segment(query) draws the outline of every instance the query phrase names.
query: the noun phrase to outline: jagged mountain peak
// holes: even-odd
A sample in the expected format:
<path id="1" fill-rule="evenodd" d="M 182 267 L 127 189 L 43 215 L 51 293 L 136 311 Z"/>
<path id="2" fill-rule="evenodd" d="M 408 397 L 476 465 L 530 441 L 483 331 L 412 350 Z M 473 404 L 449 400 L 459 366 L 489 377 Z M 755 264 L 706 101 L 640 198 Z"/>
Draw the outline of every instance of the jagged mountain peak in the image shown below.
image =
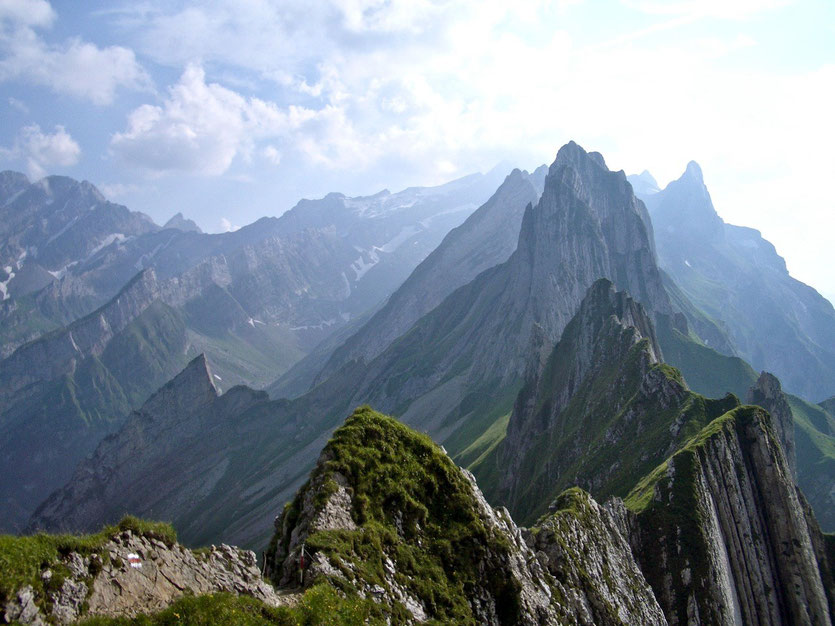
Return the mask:
<path id="1" fill-rule="evenodd" d="M 173 216 L 164 224 L 163 229 L 171 229 L 171 228 L 187 232 L 203 233 L 200 228 L 193 220 L 185 218 L 182 212 L 178 212 Z"/>
<path id="2" fill-rule="evenodd" d="M 218 391 L 215 385 L 208 361 L 204 353 L 195 358 L 176 376 L 151 396 L 141 409 L 142 413 L 163 420 L 173 419 L 191 414 L 200 407 L 209 405 L 218 397 Z"/>
<path id="3" fill-rule="evenodd" d="M 699 164 L 695 161 L 691 160 L 687 165 L 684 173 L 681 178 L 686 178 L 690 180 L 696 181 L 700 183 L 704 183 L 703 173 L 701 168 Z"/>
<path id="4" fill-rule="evenodd" d="M 589 160 L 604 170 L 608 171 L 604 158 L 599 152 L 588 152 L 573 140 L 571 140 L 559 149 L 554 162 L 551 167 L 552 171 L 556 168 L 567 164 L 580 165 Z"/>
<path id="5" fill-rule="evenodd" d="M 649 171 L 645 169 L 639 174 L 628 175 L 627 178 L 632 185 L 636 196 L 641 197 L 651 196 L 659 192 L 660 188 L 655 178 Z"/>
<path id="6" fill-rule="evenodd" d="M 561 148 L 549 171 L 539 203 L 528 208 L 523 218 L 517 253 L 526 257 L 545 274 L 558 273 L 561 281 L 574 282 L 567 274 L 579 271 L 583 275 L 577 285 L 576 302 L 581 300 L 588 286 L 597 278 L 608 277 L 654 312 L 668 312 L 671 306 L 662 286 L 655 262 L 654 244 L 649 216 L 643 203 L 636 199 L 624 173 L 610 171 L 603 160 L 586 151 L 573 141 Z"/>
<path id="7" fill-rule="evenodd" d="M 633 299 L 626 291 L 617 291 L 614 284 L 609 279 L 601 278 L 590 287 L 576 317 L 578 323 L 591 324 L 598 329 L 608 321 L 613 321 L 624 328 L 635 328 L 638 332 L 637 339 L 647 339 L 650 362 L 655 363 L 661 362 L 662 358 L 661 349 L 657 341 L 652 323 L 644 307 Z"/>

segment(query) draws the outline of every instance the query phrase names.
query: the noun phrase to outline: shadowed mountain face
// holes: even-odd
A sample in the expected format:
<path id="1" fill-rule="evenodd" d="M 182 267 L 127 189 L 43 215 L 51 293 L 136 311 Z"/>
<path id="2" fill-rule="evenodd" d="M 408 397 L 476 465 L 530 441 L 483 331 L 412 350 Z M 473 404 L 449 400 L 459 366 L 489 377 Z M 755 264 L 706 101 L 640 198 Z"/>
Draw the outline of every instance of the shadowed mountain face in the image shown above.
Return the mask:
<path id="1" fill-rule="evenodd" d="M 835 390 L 835 308 L 813 289 L 789 276 L 784 261 L 757 230 L 725 224 L 715 211 L 698 165 L 692 161 L 683 175 L 660 192 L 641 196 L 649 208 L 653 223 L 660 264 L 691 301 L 706 314 L 723 324 L 738 355 L 747 360 L 757 370 L 770 371 L 779 377 L 787 391 L 815 400 L 830 396 Z"/>

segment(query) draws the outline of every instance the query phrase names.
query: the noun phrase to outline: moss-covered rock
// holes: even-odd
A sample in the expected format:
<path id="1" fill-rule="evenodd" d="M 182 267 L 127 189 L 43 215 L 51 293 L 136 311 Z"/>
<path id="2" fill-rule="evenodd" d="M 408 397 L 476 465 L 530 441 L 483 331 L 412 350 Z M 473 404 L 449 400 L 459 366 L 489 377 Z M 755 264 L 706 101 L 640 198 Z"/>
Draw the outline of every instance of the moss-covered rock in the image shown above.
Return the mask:
<path id="1" fill-rule="evenodd" d="M 340 589 L 352 590 L 381 602 L 394 624 L 429 619 L 445 623 L 475 624 L 556 623 L 558 600 L 546 574 L 533 558 L 507 512 L 493 510 L 482 497 L 471 476 L 456 467 L 439 445 L 392 419 L 363 406 L 355 411 L 327 444 L 310 479 L 277 521 L 277 532 L 267 556 L 270 573 L 278 583 L 308 586 L 326 580 Z"/>

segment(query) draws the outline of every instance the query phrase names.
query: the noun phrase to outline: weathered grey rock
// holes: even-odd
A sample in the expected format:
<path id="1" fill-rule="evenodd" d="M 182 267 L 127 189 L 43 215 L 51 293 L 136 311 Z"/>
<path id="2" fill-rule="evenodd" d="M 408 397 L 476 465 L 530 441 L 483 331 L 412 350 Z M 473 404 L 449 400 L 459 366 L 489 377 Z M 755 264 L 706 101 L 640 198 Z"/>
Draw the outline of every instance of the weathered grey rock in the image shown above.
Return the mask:
<path id="1" fill-rule="evenodd" d="M 378 413 L 370 424 L 359 421 L 368 409 L 360 409 L 349 419 L 350 435 L 337 432 L 323 452 L 309 482 L 276 521 L 275 552 L 267 555 L 267 571 L 283 586 L 307 586 L 329 580 L 341 587 L 348 586 L 394 613 L 396 604 L 406 608 L 415 622 L 440 618 L 435 603 L 421 584 L 443 584 L 451 561 L 457 569 L 476 570 L 476 579 L 468 578 L 463 588 L 474 622 L 481 624 L 578 624 L 587 625 L 666 624 L 665 618 L 612 515 L 578 490 L 571 500 L 572 507 L 561 510 L 530 531 L 519 528 L 504 507 L 494 508 L 486 501 L 471 473 L 456 467 L 436 449 L 423 448 L 401 427 Z M 389 451 L 398 450 L 422 460 L 437 479 L 442 493 L 427 497 L 434 501 L 402 502 L 395 498 L 386 508 L 383 523 L 398 535 L 384 542 L 379 558 L 383 575 L 366 573 L 357 557 L 350 545 L 363 542 L 362 534 L 375 531 L 354 519 L 359 509 L 354 497 L 360 486 L 334 469 L 335 460 L 343 457 L 342 436 L 369 441 L 370 447 L 378 437 Z M 450 537 L 451 544 L 438 555 L 436 540 L 422 528 L 436 528 L 439 506 L 434 497 L 451 499 L 441 516 L 477 515 L 467 530 L 484 525 L 469 538 Z M 439 564 L 431 581 L 410 581 L 411 571 L 419 561 L 424 569 L 429 562 Z M 331 542 L 316 533 L 341 532 L 345 548 L 318 548 Z M 415 530 L 404 511 L 425 510 L 426 515 Z M 414 561 L 401 562 L 397 541 L 407 541 Z M 377 507 L 382 494 L 362 492 L 363 506 Z M 398 449 L 398 438 L 411 443 Z M 365 452 L 351 448 L 363 460 Z"/>
<path id="2" fill-rule="evenodd" d="M 254 553 L 226 545 L 214 546 L 197 554 L 178 544 L 169 545 L 157 539 L 123 530 L 102 547 L 103 561 L 98 553 L 86 557 L 72 551 L 59 565 L 70 571 L 59 590 L 46 591 L 51 608 L 50 623 L 68 624 L 89 616 L 132 617 L 142 613 L 153 613 L 162 610 L 186 594 L 196 595 L 219 592 L 225 592 L 251 596 L 271 606 L 283 605 L 289 600 L 279 596 L 270 584 L 263 579 L 257 565 Z M 35 625 L 45 624 L 47 620 L 36 600 L 32 586 L 26 586 L 18 590 L 15 599 L 7 604 L 0 619 Z M 138 568 L 131 565 L 128 555 L 139 555 Z M 52 571 L 46 569 L 41 577 L 49 580 Z"/>
<path id="3" fill-rule="evenodd" d="M 170 548 L 161 542 L 125 532 L 104 547 L 111 558 L 94 581 L 89 599 L 89 615 L 129 616 L 161 610 L 186 593 L 203 594 L 221 591 L 252 596 L 272 606 L 276 606 L 282 602 L 270 584 L 265 582 L 258 569 L 254 553 L 225 545 L 213 546 L 205 553 L 197 555 L 177 544 Z M 140 556 L 142 568 L 133 568 L 128 563 L 128 556 L 131 552 Z"/>
<path id="4" fill-rule="evenodd" d="M 31 586 L 27 585 L 18 590 L 15 598 L 7 603 L 4 609 L 4 622 L 9 623 L 15 621 L 24 624 L 36 626 L 43 626 L 45 623 L 43 616 L 35 602 L 34 590 Z"/>
<path id="5" fill-rule="evenodd" d="M 810 520 L 794 486 L 782 448 L 774 436 L 769 415 L 757 407 L 740 407 L 713 422 L 692 442 L 656 471 L 649 483 L 639 486 L 641 498 L 650 498 L 631 524 L 631 542 L 642 568 L 671 624 L 831 624 L 830 612 L 814 538 L 819 531 Z"/>
<path id="6" fill-rule="evenodd" d="M 551 574 L 560 584 L 578 624 L 589 625 L 666 625 L 667 621 L 649 585 L 638 567 L 628 543 L 621 533 L 615 520 L 609 512 L 594 501 L 587 493 L 576 488 L 563 493 L 555 505 L 556 510 L 529 531 L 524 532 L 528 545 Z"/>
<path id="7" fill-rule="evenodd" d="M 794 419 L 791 408 L 782 389 L 780 382 L 775 376 L 767 372 L 762 372 L 756 383 L 748 392 L 747 402 L 762 407 L 768 411 L 772 418 L 772 423 L 783 449 L 793 479 L 797 481 L 797 465 L 794 430 Z"/>
<path id="8" fill-rule="evenodd" d="M 654 258 L 652 239 L 646 227 L 646 208 L 634 196 L 623 172 L 610 172 L 598 153 L 588 153 L 572 141 L 560 150 L 546 177 L 544 190 L 536 206 L 531 205 L 524 214 L 516 250 L 505 263 L 486 270 L 469 283 L 459 288 L 366 366 L 355 365 L 342 371 L 343 376 L 362 380 L 354 386 L 353 405 L 367 402 L 384 411 L 398 411 L 404 421 L 443 442 L 466 423 L 467 411 L 462 404 L 469 394 L 507 393 L 518 386 L 527 367 L 532 336 L 539 332 L 554 346 L 592 284 L 601 277 L 610 279 L 618 289 L 626 290 L 653 315 L 673 312 Z M 456 422 L 455 415 L 465 416 Z"/>
<path id="9" fill-rule="evenodd" d="M 603 278 L 593 284 L 559 341 L 544 361 L 538 350 L 534 350 L 526 382 L 516 397 L 504 440 L 474 467 L 475 475 L 487 479 L 485 490 L 491 501 L 506 505 L 521 523 L 533 523 L 559 493 L 572 486 L 580 486 L 599 498 L 626 494 L 635 480 L 675 451 L 692 421 L 704 419 L 699 410 L 692 410 L 692 401 L 700 407 L 710 403 L 694 396 L 676 371 L 660 364 L 661 352 L 651 320 L 644 307 L 625 292 L 616 292 L 611 282 Z M 495 468 L 501 468 L 497 478 Z"/>

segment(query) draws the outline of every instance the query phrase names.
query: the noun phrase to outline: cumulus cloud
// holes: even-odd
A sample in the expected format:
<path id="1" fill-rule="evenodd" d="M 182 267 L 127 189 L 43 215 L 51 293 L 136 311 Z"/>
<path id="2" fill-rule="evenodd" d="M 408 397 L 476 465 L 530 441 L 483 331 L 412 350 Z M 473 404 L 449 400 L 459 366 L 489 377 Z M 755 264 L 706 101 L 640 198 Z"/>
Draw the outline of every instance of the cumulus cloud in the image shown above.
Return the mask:
<path id="1" fill-rule="evenodd" d="M 81 149 L 77 142 L 67 132 L 63 126 L 56 126 L 53 133 L 44 133 L 36 123 L 20 129 L 11 148 L 0 148 L 0 157 L 9 160 L 19 160 L 25 163 L 30 177 L 34 179 L 42 178 L 46 173 L 46 168 L 53 166 L 71 166 L 78 162 L 81 154 Z"/>
<path id="2" fill-rule="evenodd" d="M 99 106 L 112 103 L 116 91 L 121 88 L 147 90 L 151 88 L 151 81 L 147 73 L 137 60 L 132 50 L 119 46 L 100 47 L 79 38 L 71 38 L 57 44 L 47 43 L 35 29 L 49 27 L 56 17 L 51 5 L 43 0 L 1 0 L 0 5 L 0 81 L 17 80 L 50 88 L 57 92 L 88 100 Z"/>
<path id="3" fill-rule="evenodd" d="M 47 26 L 51 25 L 56 16 L 50 4 L 47 0 L 0 0 L 0 22 L 8 21 L 31 26 Z"/>
<path id="4" fill-rule="evenodd" d="M 282 110 L 273 103 L 256 98 L 248 98 L 217 83 L 207 83 L 204 70 L 196 65 L 189 65 L 177 84 L 170 88 L 168 96 L 161 106 L 146 104 L 135 109 L 129 116 L 126 131 L 113 135 L 110 148 L 126 162 L 154 172 L 167 172 L 174 171 L 212 175 L 222 174 L 228 170 L 237 155 L 249 160 L 258 141 L 267 138 L 285 136 L 315 116 L 314 112 L 295 105 Z M 263 154 L 268 157 L 278 158 L 278 150 L 274 147 Z"/>

